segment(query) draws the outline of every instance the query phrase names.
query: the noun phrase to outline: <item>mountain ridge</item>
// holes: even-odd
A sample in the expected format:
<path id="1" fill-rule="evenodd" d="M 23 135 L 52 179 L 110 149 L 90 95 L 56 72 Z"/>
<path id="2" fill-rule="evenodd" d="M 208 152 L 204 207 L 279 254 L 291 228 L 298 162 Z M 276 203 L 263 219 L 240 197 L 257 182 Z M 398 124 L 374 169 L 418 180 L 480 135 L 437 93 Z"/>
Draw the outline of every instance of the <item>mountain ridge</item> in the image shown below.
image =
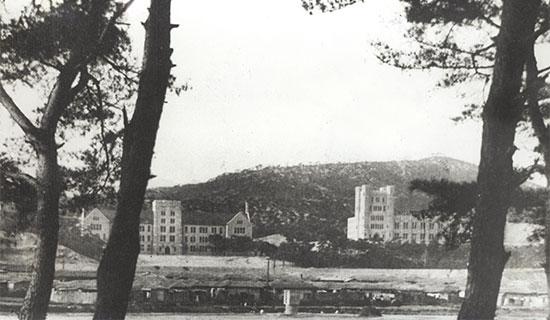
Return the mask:
<path id="1" fill-rule="evenodd" d="M 438 156 L 414 160 L 316 164 L 260 167 L 220 175 L 203 183 L 179 185 L 171 187 L 161 187 L 148 190 L 147 199 L 169 199 L 182 201 L 183 209 L 197 209 L 209 212 L 235 212 L 241 209 L 247 200 L 255 226 L 255 235 L 260 236 L 272 233 L 281 233 L 290 238 L 308 240 L 331 239 L 345 237 L 346 219 L 353 215 L 354 195 L 354 187 L 364 184 L 369 184 L 378 187 L 393 184 L 396 188 L 396 209 L 401 210 L 416 210 L 424 208 L 429 200 L 427 196 L 407 191 L 409 182 L 414 179 L 448 179 L 454 181 L 473 181 L 477 175 L 477 165 L 447 157 Z"/>

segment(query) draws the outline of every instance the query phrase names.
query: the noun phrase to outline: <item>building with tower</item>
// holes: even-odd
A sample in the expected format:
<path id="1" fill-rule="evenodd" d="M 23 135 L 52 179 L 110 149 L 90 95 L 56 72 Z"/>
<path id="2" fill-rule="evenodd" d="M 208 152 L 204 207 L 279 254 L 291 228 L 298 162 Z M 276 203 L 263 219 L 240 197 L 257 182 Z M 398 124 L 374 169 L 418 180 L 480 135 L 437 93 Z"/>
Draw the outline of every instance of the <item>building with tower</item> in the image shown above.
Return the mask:
<path id="1" fill-rule="evenodd" d="M 355 201 L 354 216 L 348 219 L 347 230 L 347 238 L 351 240 L 376 239 L 386 242 L 394 240 L 396 241 L 414 243 L 423 243 L 427 244 L 433 241 L 437 241 L 441 228 L 441 224 L 436 221 L 428 219 L 418 219 L 414 217 L 411 211 L 406 208 L 396 208 L 396 196 L 394 186 L 387 186 L 376 189 L 368 185 L 363 185 L 355 188 Z"/>

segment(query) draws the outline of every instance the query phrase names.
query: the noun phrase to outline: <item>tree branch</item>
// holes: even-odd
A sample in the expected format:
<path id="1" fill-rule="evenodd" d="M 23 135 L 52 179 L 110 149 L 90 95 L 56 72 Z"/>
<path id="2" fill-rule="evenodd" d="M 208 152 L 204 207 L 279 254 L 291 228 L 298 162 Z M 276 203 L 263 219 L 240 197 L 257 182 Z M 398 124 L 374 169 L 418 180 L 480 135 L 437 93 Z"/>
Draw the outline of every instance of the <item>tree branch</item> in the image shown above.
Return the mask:
<path id="1" fill-rule="evenodd" d="M 34 140 L 38 139 L 38 128 L 32 124 L 32 123 L 21 110 L 5 90 L 0 82 L 0 102 L 8 112 L 13 120 L 15 121 L 29 139 Z"/>
<path id="2" fill-rule="evenodd" d="M 26 174 L 22 172 L 3 172 L 4 175 L 11 178 L 15 180 L 22 180 L 36 188 L 39 184 L 38 180 L 34 177 L 28 174 Z"/>

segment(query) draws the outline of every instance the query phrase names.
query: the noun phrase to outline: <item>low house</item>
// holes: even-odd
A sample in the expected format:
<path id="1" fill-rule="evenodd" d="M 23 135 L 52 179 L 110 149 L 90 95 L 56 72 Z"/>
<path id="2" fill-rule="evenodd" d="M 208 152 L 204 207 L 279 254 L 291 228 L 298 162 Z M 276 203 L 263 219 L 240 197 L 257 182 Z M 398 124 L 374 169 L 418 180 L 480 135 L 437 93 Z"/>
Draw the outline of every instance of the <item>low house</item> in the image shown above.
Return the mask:
<path id="1" fill-rule="evenodd" d="M 514 292 L 505 292 L 499 297 L 500 306 L 504 308 L 532 308 L 536 309 L 541 308 L 546 308 L 548 305 L 548 295 L 545 293 L 536 293 Z"/>
<path id="2" fill-rule="evenodd" d="M 55 281 L 52 291 L 50 301 L 55 303 L 72 304 L 85 304 L 90 305 L 95 303 L 97 295 L 96 280 L 74 280 L 72 281 Z"/>

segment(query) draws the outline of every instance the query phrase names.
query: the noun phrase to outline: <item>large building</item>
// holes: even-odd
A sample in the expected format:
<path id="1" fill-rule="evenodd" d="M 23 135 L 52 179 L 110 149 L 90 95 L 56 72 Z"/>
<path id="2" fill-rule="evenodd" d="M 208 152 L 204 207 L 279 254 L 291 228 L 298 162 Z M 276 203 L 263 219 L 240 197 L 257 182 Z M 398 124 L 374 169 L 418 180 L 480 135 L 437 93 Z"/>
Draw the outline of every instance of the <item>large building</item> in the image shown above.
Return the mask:
<path id="1" fill-rule="evenodd" d="M 347 238 L 351 240 L 373 239 L 377 238 L 386 242 L 394 240 L 396 241 L 414 243 L 423 243 L 427 244 L 437 239 L 441 226 L 438 222 L 430 220 L 420 220 L 414 217 L 410 211 L 404 208 L 395 208 L 396 198 L 395 189 L 392 185 L 376 189 L 366 185 L 355 187 L 355 205 L 354 216 L 348 219 Z"/>
<path id="2" fill-rule="evenodd" d="M 148 254 L 174 255 L 189 254 L 207 254 L 213 252 L 213 246 L 209 239 L 213 235 L 219 235 L 224 238 L 229 238 L 237 236 L 252 238 L 252 225 L 246 204 L 245 210 L 234 214 L 211 213 L 200 211 L 183 210 L 180 201 L 164 200 L 154 200 L 152 204 L 152 211 L 142 215 L 142 221 L 140 225 L 140 245 L 141 253 Z"/>

